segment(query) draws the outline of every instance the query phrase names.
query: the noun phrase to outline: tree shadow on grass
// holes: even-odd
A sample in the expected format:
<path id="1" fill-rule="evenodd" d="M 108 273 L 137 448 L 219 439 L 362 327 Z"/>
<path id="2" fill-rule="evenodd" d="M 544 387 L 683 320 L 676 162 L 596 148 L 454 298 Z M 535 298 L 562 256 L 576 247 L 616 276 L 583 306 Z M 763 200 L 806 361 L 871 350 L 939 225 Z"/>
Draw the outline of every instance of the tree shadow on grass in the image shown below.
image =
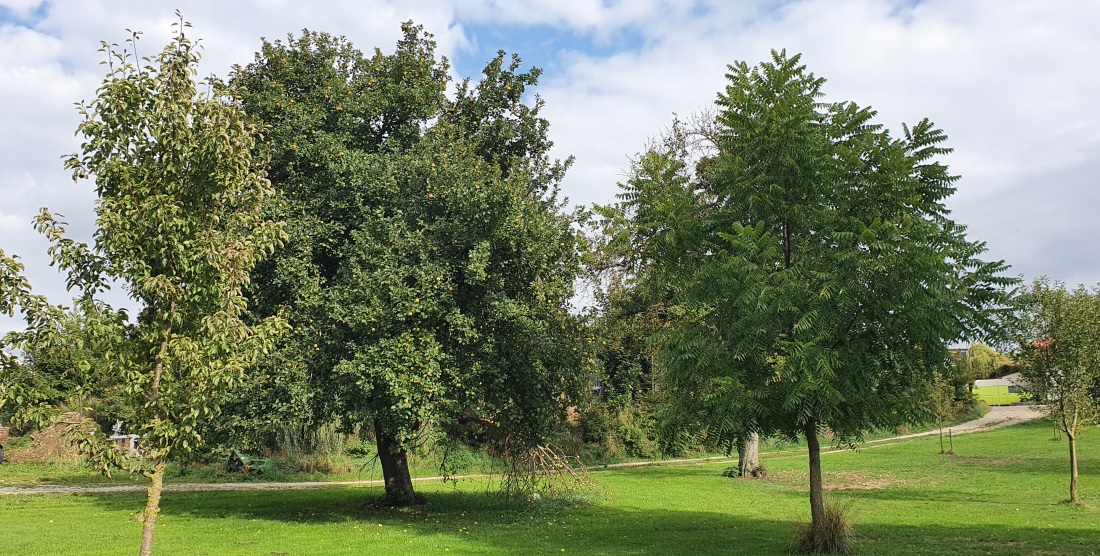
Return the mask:
<path id="1" fill-rule="evenodd" d="M 379 506 L 380 489 L 350 488 L 327 488 L 295 491 L 275 491 L 168 493 L 162 505 L 162 516 L 171 522 L 226 521 L 229 530 L 260 528 L 256 521 L 316 526 L 317 535 L 329 535 L 333 528 L 348 530 L 347 524 L 360 523 L 365 530 L 406 531 L 416 542 L 401 554 L 441 553 L 440 547 L 449 547 L 450 554 L 553 554 L 626 554 L 788 554 L 794 529 L 789 522 L 749 519 L 716 512 L 633 510 L 544 499 L 538 502 L 519 501 L 484 493 L 434 491 L 424 494 L 425 504 L 410 508 L 398 509 Z M 144 500 L 137 495 L 83 495 L 93 499 L 107 511 L 138 511 Z M 298 541 L 280 548 L 280 554 L 301 555 L 324 552 L 317 547 Z M 386 553 L 382 545 L 374 545 L 369 553 Z"/>
<path id="2" fill-rule="evenodd" d="M 588 505 L 546 500 L 535 503 L 511 500 L 483 493 L 436 491 L 425 493 L 426 503 L 413 508 L 395 509 L 376 505 L 382 490 L 365 488 L 326 488 L 290 491 L 171 493 L 164 498 L 163 515 L 169 520 L 193 523 L 226 520 L 237 523 L 259 521 L 304 526 L 318 535 L 331 536 L 333 530 L 346 531 L 354 524 L 386 531 L 405 531 L 409 539 L 408 554 L 439 553 L 440 547 L 453 546 L 452 553 L 530 554 L 537 553 L 603 554 L 789 554 L 791 549 L 794 516 L 784 519 L 739 515 L 737 499 L 713 512 L 653 509 L 633 510 L 598 504 Z M 856 523 L 856 554 L 1095 554 L 1099 530 L 963 524 L 923 525 Z M 136 495 L 88 495 L 106 510 L 138 511 L 144 499 Z M 318 548 L 300 539 L 291 539 L 280 550 L 287 555 L 312 554 Z M 878 498 L 887 491 L 850 493 L 855 498 Z M 254 525 L 231 525 L 245 529 Z"/>

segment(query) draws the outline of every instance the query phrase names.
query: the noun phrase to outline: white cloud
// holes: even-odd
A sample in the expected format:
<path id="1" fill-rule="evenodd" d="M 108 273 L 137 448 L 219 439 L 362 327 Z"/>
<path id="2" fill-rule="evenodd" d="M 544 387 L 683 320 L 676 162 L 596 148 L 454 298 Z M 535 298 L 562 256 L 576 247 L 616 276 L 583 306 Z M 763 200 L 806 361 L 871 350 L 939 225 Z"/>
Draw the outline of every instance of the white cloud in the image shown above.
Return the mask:
<path id="1" fill-rule="evenodd" d="M 9 9 L 17 18 L 24 19 L 31 17 L 33 13 L 45 1 L 37 0 L 1 0 L 0 7 Z"/>
<path id="2" fill-rule="evenodd" d="M 4 212 L 0 249 L 21 255 L 36 291 L 47 294 L 55 303 L 68 301 L 63 277 L 48 265 L 47 242 L 33 230 L 31 222 L 41 206 L 65 215 L 73 239 L 91 241 L 94 195 L 90 183 L 74 184 L 69 174 L 63 170 L 61 156 L 79 149 L 79 139 L 73 135 L 80 118 L 73 103 L 92 98 L 105 72 L 99 41 L 125 45 L 129 29 L 143 31 L 137 45 L 140 56 L 152 55 L 169 41 L 176 18 L 171 8 L 145 1 L 57 0 L 50 3 L 43 19 L 28 29 L 17 22 L 0 22 L 0 120 L 5 126 L 0 138 L 0 206 Z M 260 0 L 253 2 L 186 1 L 178 3 L 185 18 L 194 25 L 188 32 L 204 44 L 202 72 L 226 75 L 232 63 L 248 64 L 260 46 L 260 38 L 282 39 L 305 28 L 347 36 L 365 51 L 377 46 L 388 51 L 400 36 L 400 22 L 413 19 L 435 34 L 442 53 L 449 54 L 464 40 L 445 2 L 425 2 L 409 8 L 397 3 L 352 1 L 317 4 Z M 37 5 L 6 3 L 21 18 Z M 126 304 L 124 292 L 114 292 L 113 302 Z M 0 332 L 12 327 L 11 321 L 0 321 Z"/>
<path id="3" fill-rule="evenodd" d="M 190 0 L 177 3 L 205 46 L 203 71 L 225 75 L 232 64 L 250 62 L 262 36 L 275 40 L 307 28 L 346 36 L 361 49 L 391 49 L 402 21 L 413 19 L 435 34 L 442 54 L 453 58 L 470 47 L 467 27 L 542 25 L 561 30 L 563 48 L 537 91 L 544 99 L 557 154 L 575 154 L 578 162 L 567 178 L 563 193 L 580 203 L 611 202 L 629 157 L 669 123 L 673 111 L 684 115 L 711 104 L 724 82 L 725 65 L 737 59 L 754 63 L 766 58 L 772 47 L 803 53 L 808 68 L 829 80 L 825 89 L 830 100 L 850 100 L 879 109 L 879 121 L 891 127 L 927 116 L 946 130 L 956 151 L 948 160 L 963 177 L 951 206 L 974 238 L 988 241 L 993 254 L 1031 276 L 1041 273 L 1072 281 L 1099 282 L 1100 270 L 1081 255 L 1100 234 L 1100 220 L 1093 217 L 1097 149 L 1100 145 L 1100 112 L 1091 108 L 1100 91 L 1100 73 L 1091 70 L 1100 55 L 1100 4 L 1074 1 L 834 0 L 676 2 L 656 0 L 586 0 L 574 2 L 480 0 L 408 2 L 346 0 L 308 3 L 277 0 L 221 2 Z M 169 7 L 139 0 L 54 0 L 32 30 L 0 22 L 0 174 L 1 248 L 22 255 L 36 288 L 64 301 L 63 282 L 46 262 L 45 243 L 29 226 L 40 205 L 66 213 L 75 235 L 87 240 L 93 218 L 90 185 L 74 186 L 58 158 L 78 146 L 73 134 L 79 119 L 71 103 L 92 97 L 102 74 L 99 40 L 124 41 L 127 28 L 144 30 L 140 53 L 151 54 L 168 40 L 175 17 Z M 604 52 L 625 34 L 640 48 L 596 56 L 583 49 L 587 39 Z M 28 18 L 39 2 L 0 2 L 18 17 Z M 507 44 L 486 44 L 487 50 L 516 50 Z"/>
<path id="4" fill-rule="evenodd" d="M 1089 108 L 1100 89 L 1100 74 L 1088 70 L 1100 54 L 1100 39 L 1093 30 L 1100 21 L 1100 5 L 1074 2 L 878 2 L 855 0 L 789 2 L 771 11 L 758 5 L 745 9 L 732 3 L 715 4 L 707 17 L 665 23 L 655 20 L 640 25 L 648 38 L 644 51 L 604 57 L 579 56 L 562 74 L 549 76 L 544 94 L 558 147 L 578 155 L 578 166 L 566 183 L 566 192 L 577 201 L 610 200 L 627 154 L 642 148 L 645 138 L 666 126 L 673 111 L 683 114 L 711 104 L 722 85 L 725 64 L 739 59 L 754 64 L 766 58 L 771 47 L 801 53 L 810 70 L 826 78 L 827 100 L 850 100 L 879 109 L 879 121 L 893 129 L 927 116 L 947 132 L 956 152 L 947 158 L 953 170 L 963 176 L 957 196 L 949 202 L 959 220 L 970 225 L 972 238 L 989 241 L 993 257 L 1003 258 L 1030 276 L 1045 273 L 1069 280 L 1100 281 L 1100 273 L 1076 257 L 1050 258 L 1062 244 L 1080 245 L 1078 238 L 1100 237 L 1100 226 L 1091 215 L 1090 183 L 1096 182 L 1084 169 L 1100 144 L 1100 114 Z M 1053 226 L 1051 218 L 1076 222 L 1075 226 Z M 1063 180 L 1057 187 L 1042 181 L 1043 175 Z M 1032 199 L 1042 194 L 1041 213 Z"/>
<path id="5" fill-rule="evenodd" d="M 5 234 L 14 231 L 23 224 L 18 216 L 14 214 L 6 214 L 0 211 L 0 234 Z"/>

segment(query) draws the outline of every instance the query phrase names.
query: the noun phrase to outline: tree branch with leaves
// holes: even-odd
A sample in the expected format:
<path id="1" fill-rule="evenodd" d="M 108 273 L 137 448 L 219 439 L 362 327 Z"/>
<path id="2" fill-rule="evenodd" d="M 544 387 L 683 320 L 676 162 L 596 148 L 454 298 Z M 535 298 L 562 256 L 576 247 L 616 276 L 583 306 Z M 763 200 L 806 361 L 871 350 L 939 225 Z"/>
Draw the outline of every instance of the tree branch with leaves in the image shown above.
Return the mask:
<path id="1" fill-rule="evenodd" d="M 37 228 L 51 240 L 53 263 L 67 273 L 69 285 L 89 301 L 112 284 L 121 284 L 141 308 L 135 320 L 128 320 L 124 312 L 105 310 L 94 334 L 104 341 L 103 372 L 115 376 L 123 385 L 121 398 L 134 415 L 129 430 L 142 436 L 142 455 L 137 459 L 117 453 L 100 431 L 89 426 L 79 430 L 81 447 L 107 468 L 117 466 L 146 475 L 151 481 L 143 517 L 141 555 L 150 555 L 167 462 L 201 445 L 200 423 L 217 417 L 223 394 L 238 384 L 245 369 L 269 348 L 285 326 L 278 316 L 247 324 L 245 291 L 252 267 L 284 242 L 283 224 L 267 218 L 262 207 L 273 192 L 269 183 L 255 168 L 251 153 L 256 132 L 221 82 L 211 77 L 200 85 L 195 78 L 200 46 L 186 33 L 190 25 L 181 18 L 175 26 L 173 39 L 157 56 L 138 59 L 133 56 L 139 34 L 134 32 L 125 49 L 103 43 L 108 72 L 93 101 L 80 104 L 82 149 L 64 160 L 75 181 L 92 179 L 98 197 L 93 245 L 67 239 L 64 223 L 44 208 L 37 219 Z M 41 342 L 46 321 L 29 321 L 25 342 Z"/>

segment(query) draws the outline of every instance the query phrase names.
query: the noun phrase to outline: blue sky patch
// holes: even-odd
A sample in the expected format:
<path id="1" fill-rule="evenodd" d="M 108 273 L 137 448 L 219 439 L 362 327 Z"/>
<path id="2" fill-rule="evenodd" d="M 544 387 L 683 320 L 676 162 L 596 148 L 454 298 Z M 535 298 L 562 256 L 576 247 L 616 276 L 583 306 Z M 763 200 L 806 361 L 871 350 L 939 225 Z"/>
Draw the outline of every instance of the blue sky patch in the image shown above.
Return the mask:
<path id="1" fill-rule="evenodd" d="M 513 25 L 507 26 L 463 23 L 463 28 L 474 48 L 457 53 L 452 62 L 459 75 L 477 80 L 486 63 L 495 56 L 498 50 L 504 50 L 510 55 L 516 52 L 522 59 L 522 71 L 534 66 L 543 69 L 545 75 L 561 71 L 563 53 L 576 52 L 593 56 L 605 56 L 624 51 L 641 49 L 645 41 L 641 34 L 631 29 L 623 29 L 608 38 L 600 37 L 570 29 L 547 24 L 535 25 Z"/>
<path id="2" fill-rule="evenodd" d="M 46 17 L 50 7 L 50 1 L 43 1 L 36 6 L 31 12 L 29 17 L 22 17 L 9 7 L 4 6 L 0 6 L 0 25 L 14 25 L 32 28 Z"/>

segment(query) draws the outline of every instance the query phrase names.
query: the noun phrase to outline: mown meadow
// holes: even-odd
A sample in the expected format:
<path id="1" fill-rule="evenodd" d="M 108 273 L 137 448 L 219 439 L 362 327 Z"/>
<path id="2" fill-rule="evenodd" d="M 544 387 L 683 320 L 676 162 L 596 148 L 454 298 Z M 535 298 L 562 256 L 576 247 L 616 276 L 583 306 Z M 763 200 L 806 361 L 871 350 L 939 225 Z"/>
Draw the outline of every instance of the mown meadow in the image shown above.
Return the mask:
<path id="1" fill-rule="evenodd" d="M 795 522 L 808 518 L 806 455 L 796 450 L 763 454 L 770 478 L 745 481 L 721 476 L 729 461 L 593 470 L 599 491 L 582 501 L 510 501 L 488 493 L 485 479 L 468 479 L 453 483 L 420 483 L 425 503 L 405 510 L 377 506 L 381 487 L 340 487 L 290 491 L 168 492 L 157 527 L 159 555 L 507 554 L 789 554 Z M 823 455 L 827 498 L 849 506 L 856 523 L 856 554 L 1071 555 L 1100 553 L 1100 445 L 1086 435 L 1081 445 L 1082 505 L 1069 505 L 1065 440 L 1055 441 L 1049 423 L 1041 421 L 1004 429 L 955 437 L 956 456 L 938 454 L 938 439 L 930 437 L 871 445 L 858 450 Z M 131 518 L 145 502 L 140 494 L 75 494 L 0 497 L 4 553 L 112 555 L 130 553 L 142 525 Z"/>

